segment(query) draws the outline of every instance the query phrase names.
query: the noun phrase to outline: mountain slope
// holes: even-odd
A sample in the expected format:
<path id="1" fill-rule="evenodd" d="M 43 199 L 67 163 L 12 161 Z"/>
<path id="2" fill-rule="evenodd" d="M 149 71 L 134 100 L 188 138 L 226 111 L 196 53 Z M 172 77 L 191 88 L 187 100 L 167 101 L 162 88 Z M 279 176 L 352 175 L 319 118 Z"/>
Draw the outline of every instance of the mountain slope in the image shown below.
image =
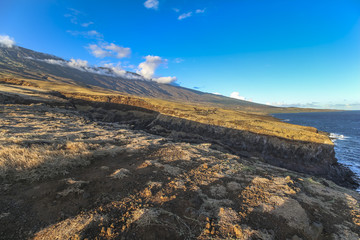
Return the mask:
<path id="1" fill-rule="evenodd" d="M 8 48 L 0 47 L 0 77 L 12 77 L 39 80 L 52 82 L 73 84 L 85 87 L 90 87 L 95 86 L 107 89 L 114 90 L 124 93 L 143 97 L 158 98 L 168 100 L 183 101 L 197 103 L 205 103 L 225 105 L 229 107 L 234 107 L 241 110 L 245 110 L 267 112 L 273 112 L 278 108 L 230 98 L 202 92 L 168 84 L 160 84 L 155 82 L 143 80 L 141 76 L 135 73 L 126 72 L 127 76 L 115 76 L 110 68 L 89 68 L 85 69 L 79 66 L 71 67 L 67 65 L 68 61 L 55 56 L 34 51 L 20 47 L 16 47 Z"/>

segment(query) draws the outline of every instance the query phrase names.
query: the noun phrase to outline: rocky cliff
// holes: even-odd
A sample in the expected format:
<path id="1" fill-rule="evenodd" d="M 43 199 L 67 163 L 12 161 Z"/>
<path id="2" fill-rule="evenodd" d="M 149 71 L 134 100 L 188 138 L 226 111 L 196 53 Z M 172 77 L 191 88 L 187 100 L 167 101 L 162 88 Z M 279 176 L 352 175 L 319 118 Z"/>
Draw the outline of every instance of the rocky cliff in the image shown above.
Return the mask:
<path id="1" fill-rule="evenodd" d="M 223 148 L 232 153 L 244 156 L 255 156 L 266 163 L 296 171 L 323 177 L 331 180 L 340 185 L 353 188 L 358 186 L 351 171 L 337 162 L 335 157 L 334 146 L 328 136 L 311 127 L 305 127 L 288 124 L 263 116 L 213 108 L 188 106 L 170 102 L 158 102 L 129 96 L 113 95 L 91 95 L 79 93 L 60 92 L 40 90 L 32 86 L 23 86 L 24 90 L 18 87 L 11 93 L 11 85 L 4 84 L 1 96 L 5 100 L 16 103 L 46 102 L 51 105 L 65 106 L 78 109 L 90 118 L 98 121 L 115 122 L 129 124 L 134 128 L 144 130 L 151 133 L 168 137 L 177 140 L 202 143 L 211 142 L 215 148 Z M 29 91 L 34 91 L 34 95 L 29 95 Z"/>
<path id="2" fill-rule="evenodd" d="M 348 169 L 338 163 L 336 158 L 333 144 L 324 144 L 313 142 L 295 141 L 273 136 L 257 134 L 250 132 L 227 128 L 219 126 L 209 125 L 187 120 L 160 114 L 146 127 L 150 132 L 170 137 L 181 140 L 196 140 L 202 142 L 213 142 L 226 147 L 234 153 L 247 156 L 257 156 L 264 161 L 273 165 L 300 172 L 324 177 L 344 186 L 353 187 L 357 185 L 353 178 L 353 173 Z"/>
<path id="3" fill-rule="evenodd" d="M 274 135 L 261 134 L 248 131 L 208 124 L 172 116 L 169 114 L 176 114 L 174 110 L 168 110 L 151 104 L 143 100 L 129 97 L 101 97 L 89 98 L 76 94 L 64 94 L 70 98 L 72 103 L 79 108 L 86 106 L 90 107 L 85 110 L 93 119 L 111 122 L 117 122 L 131 124 L 136 128 L 145 130 L 151 133 L 172 138 L 176 140 L 203 143 L 212 142 L 215 148 L 220 146 L 235 154 L 246 156 L 256 156 L 263 161 L 273 165 L 304 173 L 323 177 L 331 180 L 340 185 L 355 189 L 358 185 L 354 179 L 354 174 L 346 167 L 338 163 L 335 157 L 334 145 L 330 140 L 326 133 L 319 132 L 314 128 L 307 128 L 299 133 L 304 135 L 310 131 L 315 136 L 328 141 L 310 141 L 292 140 Z M 165 114 L 160 113 L 160 111 L 165 112 Z"/>

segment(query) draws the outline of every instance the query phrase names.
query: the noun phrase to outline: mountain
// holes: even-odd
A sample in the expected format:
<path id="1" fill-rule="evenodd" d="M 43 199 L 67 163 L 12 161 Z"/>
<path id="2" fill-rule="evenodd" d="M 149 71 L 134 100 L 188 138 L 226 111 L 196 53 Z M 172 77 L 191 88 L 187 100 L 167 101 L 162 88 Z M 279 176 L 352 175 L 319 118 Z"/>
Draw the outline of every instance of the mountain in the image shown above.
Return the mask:
<path id="1" fill-rule="evenodd" d="M 135 73 L 125 71 L 119 74 L 115 73 L 113 69 L 102 67 L 90 67 L 74 60 L 68 61 L 55 56 L 34 51 L 24 48 L 16 46 L 10 48 L 0 47 L 0 77 L 9 77 L 70 84 L 79 86 L 92 88 L 94 86 L 109 90 L 114 90 L 123 93 L 143 97 L 156 98 L 175 101 L 197 103 L 205 103 L 215 105 L 220 105 L 245 111 L 268 112 L 277 112 L 280 108 L 240 100 L 218 95 L 207 93 L 169 84 L 162 84 L 152 81 L 145 80 L 143 77 Z"/>

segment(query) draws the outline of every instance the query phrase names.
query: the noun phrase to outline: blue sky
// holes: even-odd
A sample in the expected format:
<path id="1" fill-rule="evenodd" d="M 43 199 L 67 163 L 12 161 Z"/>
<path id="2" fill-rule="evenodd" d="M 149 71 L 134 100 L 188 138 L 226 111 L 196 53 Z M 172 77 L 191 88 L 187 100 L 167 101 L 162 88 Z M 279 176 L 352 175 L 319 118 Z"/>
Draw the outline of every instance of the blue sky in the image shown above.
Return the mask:
<path id="1" fill-rule="evenodd" d="M 106 65 L 140 73 L 150 77 L 165 81 L 174 81 L 181 86 L 208 92 L 231 96 L 256 102 L 276 105 L 352 109 L 360 109 L 360 0 L 333 0 L 319 1 L 297 0 L 274 0 L 270 1 L 258 0 L 191 0 L 119 0 L 115 1 L 17 0 L 0 1 L 0 35 L 12 38 L 19 46 L 56 55 L 68 60 L 72 58 L 85 60 L 92 65 Z"/>

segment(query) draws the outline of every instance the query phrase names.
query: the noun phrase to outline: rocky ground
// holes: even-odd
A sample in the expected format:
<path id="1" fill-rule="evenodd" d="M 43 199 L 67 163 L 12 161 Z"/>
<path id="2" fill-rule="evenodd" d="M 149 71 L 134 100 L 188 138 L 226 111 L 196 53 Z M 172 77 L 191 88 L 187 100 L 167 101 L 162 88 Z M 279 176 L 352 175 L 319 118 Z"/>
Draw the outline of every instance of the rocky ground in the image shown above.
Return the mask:
<path id="1" fill-rule="evenodd" d="M 220 146 L 208 143 L 193 144 L 150 134 L 127 125 L 92 120 L 73 109 L 58 108 L 43 104 L 22 105 L 18 104 L 1 104 L 0 109 L 0 239 L 360 239 L 360 195 L 354 191 L 339 186 L 328 180 L 299 173 L 270 165 L 253 156 L 241 157 L 231 154 Z"/>

